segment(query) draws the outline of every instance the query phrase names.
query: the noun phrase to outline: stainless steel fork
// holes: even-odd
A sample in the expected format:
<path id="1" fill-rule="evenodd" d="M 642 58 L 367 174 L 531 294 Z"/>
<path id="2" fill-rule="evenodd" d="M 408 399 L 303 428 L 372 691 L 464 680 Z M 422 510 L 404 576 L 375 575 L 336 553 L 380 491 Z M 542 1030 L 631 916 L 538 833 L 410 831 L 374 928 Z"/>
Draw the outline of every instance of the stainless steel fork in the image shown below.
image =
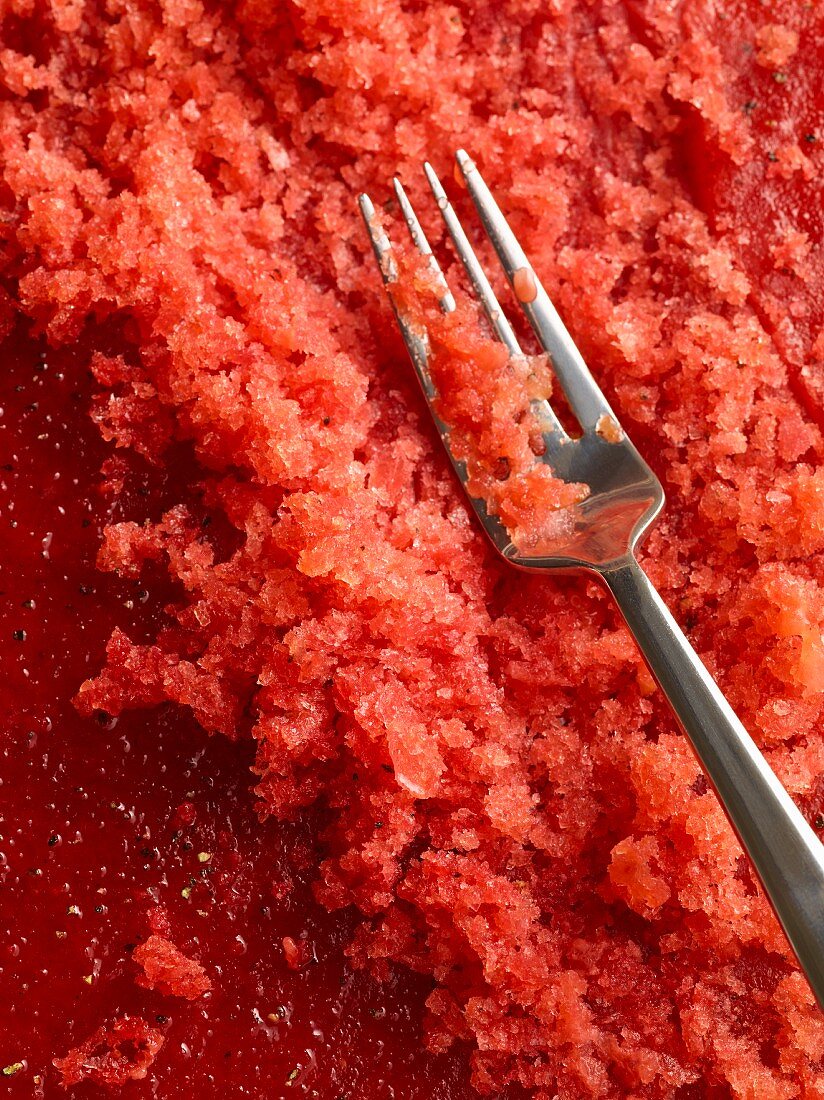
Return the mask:
<path id="1" fill-rule="evenodd" d="M 503 559 L 523 570 L 584 571 L 598 576 L 612 593 L 657 682 L 669 700 L 756 871 L 819 1002 L 824 1009 L 824 848 L 761 754 L 636 560 L 635 549 L 665 504 L 660 482 L 624 433 L 471 158 L 460 150 L 456 160 L 484 227 L 537 338 L 551 359 L 555 375 L 581 428 L 580 438 L 571 438 L 546 401 L 535 409 L 545 428 L 545 460 L 558 478 L 589 486 L 589 495 L 575 508 L 572 529 L 558 544 L 534 554 L 515 546 L 503 524 L 477 499 L 469 497 L 479 521 Z M 446 451 L 464 487 L 467 472 L 451 451 L 449 429 L 432 406 L 437 394 L 428 371 L 428 335 L 404 313 L 391 292 L 399 274 L 390 243 L 367 194 L 358 201 L 404 339 Z M 473 287 L 494 331 L 514 356 L 523 353 L 435 172 L 427 163 L 425 171 L 439 209 Z M 442 288 L 440 306 L 447 313 L 456 306 L 420 224 L 398 179 L 394 189 L 414 244 L 427 259 Z"/>

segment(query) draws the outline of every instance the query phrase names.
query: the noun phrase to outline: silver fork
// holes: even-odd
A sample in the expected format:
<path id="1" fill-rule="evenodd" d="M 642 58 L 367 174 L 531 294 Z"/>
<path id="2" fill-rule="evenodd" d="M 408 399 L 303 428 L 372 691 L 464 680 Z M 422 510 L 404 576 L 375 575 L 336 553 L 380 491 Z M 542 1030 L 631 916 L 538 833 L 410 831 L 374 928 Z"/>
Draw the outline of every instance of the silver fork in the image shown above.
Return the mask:
<path id="1" fill-rule="evenodd" d="M 761 754 L 636 560 L 635 550 L 664 505 L 663 486 L 624 433 L 476 167 L 466 152 L 458 151 L 457 162 L 484 227 L 537 338 L 551 359 L 555 374 L 582 431 L 579 439 L 570 437 L 547 402 L 536 402 L 536 411 L 544 426 L 545 460 L 558 478 L 590 487 L 588 497 L 575 507 L 573 528 L 557 544 L 534 553 L 516 548 L 504 526 L 477 498 L 468 498 L 486 533 L 504 560 L 523 570 L 581 571 L 598 576 L 611 592 L 652 672 L 673 708 L 752 863 L 818 1000 L 824 1009 L 824 848 Z M 404 314 L 391 292 L 399 274 L 388 237 L 380 225 L 370 198 L 363 193 L 358 201 L 396 318 L 446 451 L 464 487 L 467 470 L 451 451 L 449 429 L 432 406 L 437 394 L 428 370 L 429 343 L 426 332 Z M 435 172 L 427 163 L 425 170 L 433 195 L 471 283 L 497 336 L 514 356 L 523 353 Z M 442 288 L 440 307 L 449 313 L 456 305 L 420 224 L 399 180 L 394 180 L 395 193 L 415 246 L 427 259 Z"/>

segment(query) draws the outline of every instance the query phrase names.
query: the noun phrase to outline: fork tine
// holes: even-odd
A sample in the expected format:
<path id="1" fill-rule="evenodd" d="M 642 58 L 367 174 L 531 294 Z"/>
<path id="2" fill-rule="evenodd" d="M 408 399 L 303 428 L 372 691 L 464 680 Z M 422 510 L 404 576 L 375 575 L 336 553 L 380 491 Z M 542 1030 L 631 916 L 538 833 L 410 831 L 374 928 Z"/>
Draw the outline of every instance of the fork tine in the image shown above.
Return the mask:
<path id="1" fill-rule="evenodd" d="M 387 292 L 403 339 L 408 350 L 421 386 L 429 403 L 437 397 L 437 390 L 431 378 L 428 367 L 429 342 L 426 331 L 413 325 L 408 316 L 399 308 L 391 288 L 398 278 L 398 270 L 388 235 L 378 220 L 374 206 L 369 196 L 363 192 L 357 200 Z M 444 434 L 445 430 L 432 409 L 436 424 L 451 457 L 448 441 Z"/>
<path id="2" fill-rule="evenodd" d="M 458 150 L 456 158 L 473 201 L 513 289 L 541 344 L 550 356 L 556 375 L 571 408 L 584 430 L 595 429 L 603 417 L 609 417 L 617 427 L 617 421 L 604 395 L 593 378 L 580 353 L 532 268 L 526 256 L 474 163 L 464 150 Z"/>
<path id="3" fill-rule="evenodd" d="M 425 328 L 416 327 L 408 318 L 398 303 L 393 292 L 393 285 L 398 279 L 398 268 L 393 256 L 391 243 L 387 234 L 381 225 L 370 197 L 362 192 L 357 200 L 397 323 L 425 397 L 432 420 L 440 437 L 449 460 L 461 484 L 466 488 L 467 474 L 465 463 L 455 457 L 451 444 L 449 427 L 438 415 L 435 404 L 438 394 L 428 370 L 429 340 Z M 495 515 L 488 512 L 484 501 L 470 496 L 471 504 L 489 538 L 504 557 L 511 557 L 516 551 L 506 528 Z M 421 249 L 421 242 L 426 240 L 405 195 L 400 207 L 408 206 L 420 233 L 417 238 L 413 235 L 416 245 Z M 407 224 L 412 232 L 413 226 L 407 218 Z"/>
<path id="4" fill-rule="evenodd" d="M 423 256 L 427 257 L 431 268 L 443 290 L 439 303 L 444 313 L 454 312 L 456 305 L 454 298 L 449 289 L 445 278 L 429 244 L 428 240 L 398 177 L 393 180 L 394 190 L 413 242 Z"/>
<path id="5" fill-rule="evenodd" d="M 491 325 L 512 356 L 523 356 L 523 352 L 512 328 L 485 274 L 438 177 L 431 165 L 427 162 L 423 165 L 429 184 L 456 250 Z M 547 401 L 534 401 L 533 406 L 540 419 L 543 431 L 557 442 L 567 439 L 566 432 Z"/>
<path id="6" fill-rule="evenodd" d="M 357 199 L 397 323 L 425 397 L 431 417 L 440 437 L 450 462 L 461 484 L 466 486 L 467 472 L 464 463 L 455 456 L 451 446 L 449 426 L 438 415 L 435 405 L 438 394 L 428 370 L 429 342 L 427 330 L 415 326 L 400 307 L 393 292 L 393 284 L 398 280 L 398 268 L 393 256 L 391 243 L 387 234 L 378 220 L 374 206 L 369 196 L 363 192 Z M 512 554 L 513 550 L 509 534 L 497 517 L 489 514 L 483 501 L 470 497 L 471 504 L 479 517 L 488 536 L 502 555 Z M 405 195 L 401 207 L 406 216 L 406 207 L 411 214 L 418 236 L 412 235 L 416 245 L 423 251 L 421 241 L 428 248 L 428 243 Z M 413 225 L 407 217 L 407 223 L 412 233 Z"/>
<path id="7" fill-rule="evenodd" d="M 522 351 L 516 337 L 472 248 L 437 176 L 430 164 L 426 161 L 424 168 L 430 187 L 454 245 L 475 291 L 494 330 L 512 355 L 523 355 Z"/>
<path id="8" fill-rule="evenodd" d="M 370 197 L 363 192 L 358 199 L 358 203 L 383 280 L 386 285 L 397 280 L 397 268 L 391 250 L 391 243 L 383 227 L 378 223 L 375 208 Z"/>

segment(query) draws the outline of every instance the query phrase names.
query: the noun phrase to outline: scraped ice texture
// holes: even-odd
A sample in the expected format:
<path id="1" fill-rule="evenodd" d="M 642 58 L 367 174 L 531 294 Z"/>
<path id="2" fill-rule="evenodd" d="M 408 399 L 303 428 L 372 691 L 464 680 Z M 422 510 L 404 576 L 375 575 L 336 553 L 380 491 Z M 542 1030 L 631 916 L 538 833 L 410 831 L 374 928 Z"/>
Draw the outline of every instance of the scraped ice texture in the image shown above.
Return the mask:
<path id="1" fill-rule="evenodd" d="M 669 507 L 648 544 L 647 569 L 811 821 L 824 823 L 823 664 L 824 530 L 821 213 L 812 173 L 820 173 L 821 8 L 800 4 L 551 4 L 337 3 L 202 5 L 194 0 L 81 7 L 51 1 L 4 17 L 0 119 L 4 222 L 2 324 L 19 308 L 64 345 L 93 317 L 107 335 L 91 365 L 101 387 L 95 417 L 112 443 L 176 470 L 171 444 L 193 447 L 202 471 L 203 507 L 108 527 L 100 565 L 139 577 L 164 569 L 179 580 L 179 599 L 152 639 L 113 635 L 106 668 L 80 690 L 79 705 L 115 714 L 124 707 L 183 703 L 208 730 L 257 738 L 260 810 L 286 818 L 322 798 L 331 816 L 316 891 L 328 905 L 360 908 L 352 959 L 379 971 L 399 960 L 434 977 L 426 1035 L 433 1048 L 467 1041 L 478 1089 L 495 1096 L 512 1080 L 541 1097 L 821 1097 L 824 1025 L 722 814 L 605 595 L 584 580 L 545 581 L 508 573 L 491 556 L 444 461 L 384 298 L 353 198 L 401 171 L 454 285 L 461 276 L 425 206 L 418 166 L 427 155 L 448 179 L 450 149 L 468 144 L 626 428 L 665 483 Z M 451 359 L 441 388 L 463 402 L 482 381 L 476 365 Z M 502 455 L 528 460 L 523 432 L 488 418 Z M 508 400 L 508 364 L 477 355 Z M 110 463 L 111 490 L 124 468 Z"/>
<path id="2" fill-rule="evenodd" d="M 54 1059 L 54 1065 L 61 1075 L 61 1082 L 65 1089 L 86 1082 L 110 1088 L 116 1088 L 145 1078 L 164 1043 L 164 1036 L 160 1030 L 150 1027 L 141 1017 L 123 1016 L 100 1028 L 86 1040 L 63 1057 Z"/>

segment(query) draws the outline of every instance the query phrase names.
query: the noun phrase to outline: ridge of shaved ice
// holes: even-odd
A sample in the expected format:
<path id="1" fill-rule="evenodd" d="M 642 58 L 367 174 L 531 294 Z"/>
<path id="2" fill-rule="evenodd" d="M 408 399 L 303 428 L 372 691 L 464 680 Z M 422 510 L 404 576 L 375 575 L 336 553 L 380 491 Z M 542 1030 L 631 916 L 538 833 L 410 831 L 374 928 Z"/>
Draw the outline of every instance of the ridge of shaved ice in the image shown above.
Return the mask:
<path id="1" fill-rule="evenodd" d="M 821 13 L 804 5 L 600 4 L 350 2 L 310 0 L 284 6 L 246 0 L 229 11 L 190 0 L 111 0 L 104 6 L 14 1 L 1 17 L 2 327 L 22 314 L 59 346 L 95 325 L 106 336 L 90 364 L 101 390 L 93 415 L 114 447 L 174 466 L 172 445 L 194 452 L 208 526 L 183 504 L 107 530 L 99 565 L 133 575 L 162 568 L 180 593 L 151 639 L 112 635 L 105 668 L 79 689 L 84 711 L 170 704 L 189 707 L 206 730 L 256 739 L 260 812 L 287 818 L 322 800 L 330 817 L 315 891 L 328 907 L 356 906 L 363 915 L 350 948 L 353 961 L 385 975 L 400 962 L 432 977 L 426 1040 L 434 1050 L 469 1043 L 475 1088 L 490 1096 L 515 1083 L 538 1097 L 821 1098 L 824 1024 L 717 803 L 605 594 L 585 580 L 534 579 L 507 572 L 484 544 L 427 419 L 353 205 L 353 194 L 398 171 L 413 180 L 425 154 L 446 165 L 449 149 L 468 144 L 623 424 L 665 484 L 669 507 L 648 542 L 645 566 L 782 779 L 817 829 L 824 825 L 822 626 L 824 619 L 822 250 L 797 256 L 798 234 L 821 240 L 820 213 L 811 196 L 822 144 L 810 112 L 820 80 Z M 163 1041 L 139 1021 L 140 1059 L 111 1071 L 143 1077 Z M 76 1049 L 63 1074 L 118 1038 L 118 1022 Z M 432 234 L 451 284 L 461 280 L 438 231 Z M 768 21 L 790 28 L 792 37 L 764 33 Z M 118 453 L 106 468 L 116 490 Z"/>

